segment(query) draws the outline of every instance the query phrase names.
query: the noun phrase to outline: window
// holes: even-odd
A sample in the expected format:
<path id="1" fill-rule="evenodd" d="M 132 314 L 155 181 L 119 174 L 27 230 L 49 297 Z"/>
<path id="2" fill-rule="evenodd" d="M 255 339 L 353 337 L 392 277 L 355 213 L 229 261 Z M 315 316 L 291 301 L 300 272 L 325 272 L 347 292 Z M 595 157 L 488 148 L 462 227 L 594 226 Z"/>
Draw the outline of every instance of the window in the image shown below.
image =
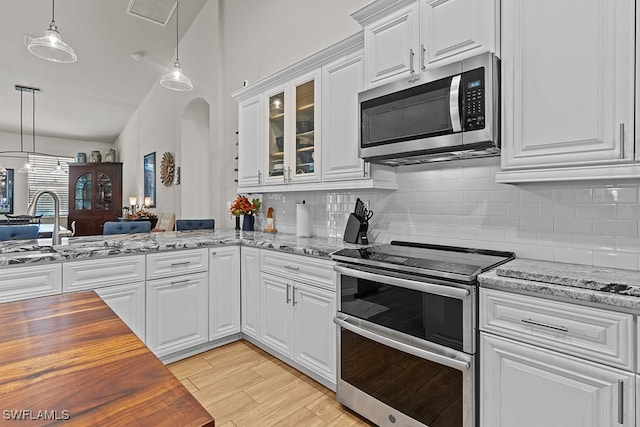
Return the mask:
<path id="1" fill-rule="evenodd" d="M 28 181 L 29 203 L 30 205 L 35 194 L 42 190 L 49 190 L 56 193 L 60 201 L 60 216 L 68 215 L 69 194 L 68 193 L 69 180 L 68 175 L 69 170 L 68 163 L 72 163 L 76 160 L 71 157 L 56 157 L 33 154 L 29 154 L 28 157 L 31 168 L 28 173 Z M 43 195 L 39 200 L 36 212 L 37 215 L 54 216 L 54 202 L 53 198 L 47 195 Z M 59 163 L 60 169 L 57 168 Z"/>

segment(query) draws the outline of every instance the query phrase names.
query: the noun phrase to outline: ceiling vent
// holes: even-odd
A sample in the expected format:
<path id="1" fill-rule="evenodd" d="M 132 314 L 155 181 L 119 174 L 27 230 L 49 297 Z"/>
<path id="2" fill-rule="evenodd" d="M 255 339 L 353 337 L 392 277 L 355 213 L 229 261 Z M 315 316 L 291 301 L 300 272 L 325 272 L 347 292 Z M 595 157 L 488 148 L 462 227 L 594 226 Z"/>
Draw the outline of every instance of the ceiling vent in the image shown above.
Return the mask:
<path id="1" fill-rule="evenodd" d="M 176 0 L 131 0 L 126 11 L 130 14 L 161 25 L 166 26 L 176 6 Z"/>

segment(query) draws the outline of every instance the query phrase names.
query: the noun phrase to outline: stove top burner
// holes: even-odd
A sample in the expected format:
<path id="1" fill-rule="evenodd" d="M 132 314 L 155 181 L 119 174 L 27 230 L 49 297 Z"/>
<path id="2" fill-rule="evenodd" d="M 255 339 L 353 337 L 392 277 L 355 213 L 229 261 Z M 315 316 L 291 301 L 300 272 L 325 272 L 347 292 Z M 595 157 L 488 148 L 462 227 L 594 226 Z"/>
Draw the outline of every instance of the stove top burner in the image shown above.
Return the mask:
<path id="1" fill-rule="evenodd" d="M 336 252 L 331 256 L 334 260 L 412 274 L 450 278 L 467 281 L 474 281 L 477 275 L 494 267 L 515 258 L 515 253 L 509 252 L 497 251 L 408 242 L 392 241 L 392 243 L 357 249 L 344 249 Z"/>

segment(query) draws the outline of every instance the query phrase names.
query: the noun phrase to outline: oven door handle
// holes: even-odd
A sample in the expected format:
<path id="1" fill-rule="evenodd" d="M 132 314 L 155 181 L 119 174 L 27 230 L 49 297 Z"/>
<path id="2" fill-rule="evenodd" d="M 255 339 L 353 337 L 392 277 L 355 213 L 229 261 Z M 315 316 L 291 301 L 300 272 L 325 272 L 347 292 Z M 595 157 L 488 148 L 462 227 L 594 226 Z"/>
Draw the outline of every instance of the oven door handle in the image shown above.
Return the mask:
<path id="1" fill-rule="evenodd" d="M 459 299 L 466 299 L 470 294 L 469 290 L 450 286 L 446 286 L 423 282 L 416 281 L 377 274 L 335 265 L 334 270 L 341 274 L 352 277 L 365 280 L 369 280 L 392 285 L 437 295 Z"/>
<path id="2" fill-rule="evenodd" d="M 464 372 L 468 371 L 470 367 L 469 362 L 459 360 L 414 346 L 403 342 L 396 338 L 393 339 L 379 334 L 366 328 L 352 324 L 345 318 L 336 316 L 333 320 L 335 324 L 356 334 L 364 337 L 381 344 L 412 355 L 427 360 Z"/>

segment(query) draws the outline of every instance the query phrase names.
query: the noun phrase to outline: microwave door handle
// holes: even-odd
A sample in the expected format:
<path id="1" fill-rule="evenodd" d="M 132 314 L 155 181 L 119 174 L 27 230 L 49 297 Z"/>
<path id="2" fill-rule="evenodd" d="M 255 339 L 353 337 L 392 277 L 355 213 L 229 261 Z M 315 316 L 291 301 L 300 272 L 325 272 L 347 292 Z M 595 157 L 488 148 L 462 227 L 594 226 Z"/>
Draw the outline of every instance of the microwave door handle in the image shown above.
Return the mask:
<path id="1" fill-rule="evenodd" d="M 453 132 L 459 132 L 462 130 L 460 114 L 459 107 L 459 96 L 461 80 L 461 75 L 457 75 L 452 78 L 451 82 L 449 95 L 450 109 L 450 115 L 452 126 Z"/>
<path id="2" fill-rule="evenodd" d="M 392 338 L 381 335 L 375 332 L 348 322 L 348 318 L 345 318 L 339 315 L 333 318 L 333 322 L 337 325 L 356 334 L 381 344 L 412 355 L 427 360 L 464 372 L 468 371 L 470 367 L 470 363 L 465 361 L 459 360 L 427 350 L 419 348 Z"/>

